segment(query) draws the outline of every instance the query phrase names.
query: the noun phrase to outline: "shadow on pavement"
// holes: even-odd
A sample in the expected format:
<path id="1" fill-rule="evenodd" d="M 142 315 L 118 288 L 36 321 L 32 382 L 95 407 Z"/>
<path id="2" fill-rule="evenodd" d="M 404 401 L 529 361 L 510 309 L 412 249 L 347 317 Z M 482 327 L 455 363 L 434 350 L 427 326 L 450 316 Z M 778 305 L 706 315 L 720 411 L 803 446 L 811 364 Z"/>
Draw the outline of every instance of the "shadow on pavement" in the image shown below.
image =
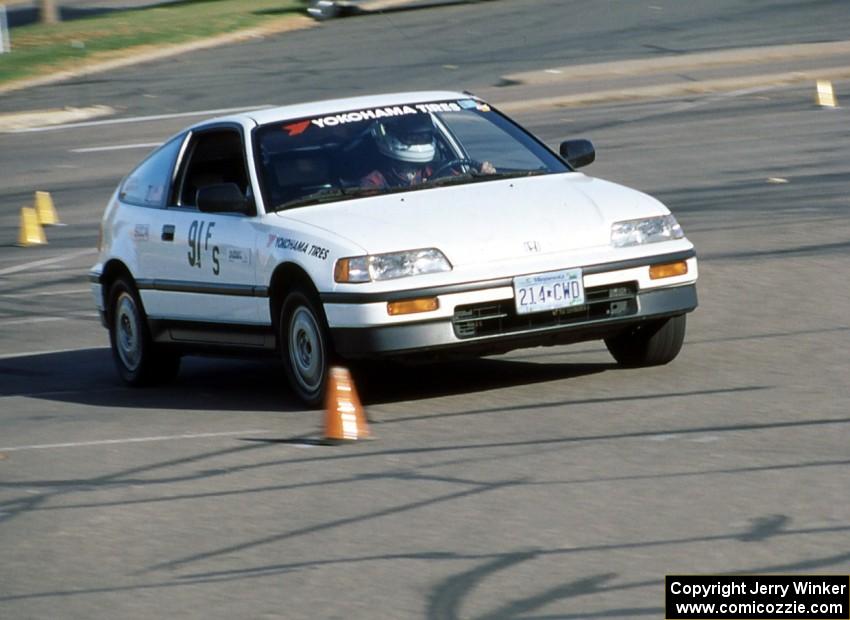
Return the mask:
<path id="1" fill-rule="evenodd" d="M 185 357 L 178 378 L 171 384 L 148 388 L 130 388 L 121 384 L 115 372 L 109 349 L 99 348 L 0 359 L 0 397 L 15 396 L 114 408 L 139 408 L 235 411 L 300 411 L 304 407 L 289 391 L 282 366 L 276 359 L 252 360 Z M 505 360 L 475 359 L 462 362 L 410 366 L 390 363 L 361 364 L 355 367 L 354 374 L 361 398 L 366 405 L 477 392 L 500 388 L 573 378 L 614 369 L 616 364 L 551 363 L 547 364 Z"/>

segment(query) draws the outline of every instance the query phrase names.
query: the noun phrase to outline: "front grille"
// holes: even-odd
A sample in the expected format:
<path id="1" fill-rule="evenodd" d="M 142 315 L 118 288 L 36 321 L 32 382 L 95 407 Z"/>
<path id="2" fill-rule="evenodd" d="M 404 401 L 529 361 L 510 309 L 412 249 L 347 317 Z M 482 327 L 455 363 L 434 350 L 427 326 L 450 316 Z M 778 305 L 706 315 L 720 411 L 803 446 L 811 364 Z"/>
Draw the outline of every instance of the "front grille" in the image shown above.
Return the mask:
<path id="1" fill-rule="evenodd" d="M 455 310 L 453 321 L 455 335 L 461 339 L 510 333 L 556 326 L 563 326 L 601 319 L 628 316 L 637 312 L 636 283 L 631 282 L 585 289 L 585 305 L 578 307 L 530 314 L 518 315 L 515 310 L 514 299 L 458 306 Z"/>

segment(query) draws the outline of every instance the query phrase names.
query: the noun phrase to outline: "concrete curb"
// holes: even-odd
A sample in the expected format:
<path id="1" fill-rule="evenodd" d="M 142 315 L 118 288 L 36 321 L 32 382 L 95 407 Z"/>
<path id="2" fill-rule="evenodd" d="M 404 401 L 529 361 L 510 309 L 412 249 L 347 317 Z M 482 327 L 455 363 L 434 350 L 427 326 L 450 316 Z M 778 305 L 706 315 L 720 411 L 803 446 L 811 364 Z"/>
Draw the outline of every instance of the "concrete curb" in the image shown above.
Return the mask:
<path id="1" fill-rule="evenodd" d="M 124 51 L 130 55 L 104 60 L 96 60 L 78 69 L 67 70 L 40 77 L 23 79 L 0 85 L 0 95 L 19 90 L 53 84 L 75 78 L 168 58 L 187 53 L 265 37 L 282 33 L 315 27 L 319 24 L 306 16 L 293 16 L 281 21 L 257 28 L 242 30 L 186 43 L 154 48 L 150 47 L 130 48 Z"/>
<path id="2" fill-rule="evenodd" d="M 526 86 L 555 84 L 568 81 L 627 77 L 631 76 L 735 66 L 776 63 L 834 56 L 850 55 L 850 41 L 837 41 L 828 43 L 796 44 L 734 49 L 711 52 L 700 52 L 633 60 L 567 66 L 516 73 L 502 76 L 503 83 L 507 85 L 521 84 Z"/>
<path id="3" fill-rule="evenodd" d="M 674 83 L 642 87 L 614 89 L 589 92 L 578 94 L 499 102 L 497 98 L 492 98 L 494 103 L 500 110 L 511 113 L 527 111 L 550 107 L 575 107 L 601 103 L 608 103 L 646 99 L 656 99 L 692 95 L 728 92 L 763 87 L 779 87 L 804 82 L 814 82 L 819 79 L 837 80 L 850 78 L 850 67 L 791 72 L 787 72 L 689 82 Z"/>
<path id="4" fill-rule="evenodd" d="M 111 115 L 116 112 L 113 107 L 102 105 L 81 108 L 69 107 L 62 109 L 40 110 L 4 114 L 0 114 L 0 133 L 13 131 L 35 127 L 79 122 Z"/>

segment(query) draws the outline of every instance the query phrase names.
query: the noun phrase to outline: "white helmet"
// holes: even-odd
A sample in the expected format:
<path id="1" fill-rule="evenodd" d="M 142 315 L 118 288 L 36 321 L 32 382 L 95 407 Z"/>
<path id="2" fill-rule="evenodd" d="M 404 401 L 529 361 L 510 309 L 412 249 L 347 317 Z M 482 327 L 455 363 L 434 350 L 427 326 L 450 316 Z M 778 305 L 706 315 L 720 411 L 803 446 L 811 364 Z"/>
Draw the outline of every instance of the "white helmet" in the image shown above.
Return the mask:
<path id="1" fill-rule="evenodd" d="M 423 164 L 431 162 L 436 155 L 435 130 L 430 115 L 424 113 L 377 121 L 372 129 L 372 134 L 379 152 L 388 157 L 402 162 Z"/>

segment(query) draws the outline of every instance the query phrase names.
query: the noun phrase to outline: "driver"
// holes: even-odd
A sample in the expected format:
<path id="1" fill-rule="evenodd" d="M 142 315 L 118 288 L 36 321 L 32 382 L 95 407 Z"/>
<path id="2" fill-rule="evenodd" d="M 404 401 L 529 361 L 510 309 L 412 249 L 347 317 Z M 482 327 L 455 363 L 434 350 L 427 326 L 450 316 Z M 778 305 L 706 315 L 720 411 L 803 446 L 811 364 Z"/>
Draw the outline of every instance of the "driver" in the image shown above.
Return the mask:
<path id="1" fill-rule="evenodd" d="M 374 170 L 361 179 L 360 187 L 380 189 L 391 187 L 401 187 L 414 186 L 430 179 L 436 170 L 433 164 L 437 152 L 435 128 L 430 114 L 415 114 L 406 116 L 378 121 L 373 125 L 371 133 L 382 160 L 383 168 Z M 483 162 L 480 172 L 492 175 L 497 170 L 488 162 Z"/>

